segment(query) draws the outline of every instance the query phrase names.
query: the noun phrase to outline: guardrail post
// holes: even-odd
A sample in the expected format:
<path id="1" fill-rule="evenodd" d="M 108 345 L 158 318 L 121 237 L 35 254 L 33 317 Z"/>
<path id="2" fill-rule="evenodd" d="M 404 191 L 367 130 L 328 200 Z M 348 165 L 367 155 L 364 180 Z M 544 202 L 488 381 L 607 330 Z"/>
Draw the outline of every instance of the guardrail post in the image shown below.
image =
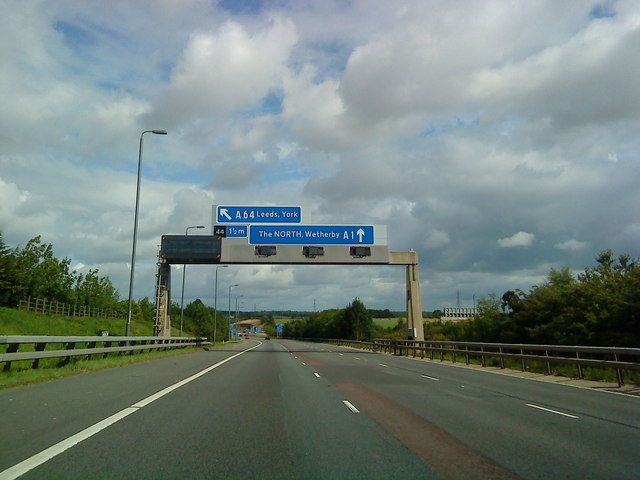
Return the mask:
<path id="1" fill-rule="evenodd" d="M 14 353 L 18 352 L 19 344 L 9 344 L 6 353 Z M 8 372 L 10 369 L 12 361 L 7 361 L 4 366 L 3 369 L 4 372 Z"/>
<path id="2" fill-rule="evenodd" d="M 95 348 L 96 346 L 96 342 L 90 342 L 87 344 L 87 348 Z M 89 360 L 92 358 L 92 354 L 89 354 L 87 357 L 88 361 Z"/>
<path id="3" fill-rule="evenodd" d="M 499 358 L 500 368 L 503 369 L 505 368 L 504 361 L 504 357 L 502 356 L 503 352 L 503 351 L 502 347 L 499 347 Z"/>
<path id="4" fill-rule="evenodd" d="M 484 354 L 484 346 L 481 346 L 480 349 L 481 353 L 482 351 L 481 360 L 481 364 L 484 369 L 486 366 L 486 358 Z"/>
<path id="5" fill-rule="evenodd" d="M 616 371 L 618 383 L 619 388 L 620 387 L 624 386 L 624 381 L 622 371 L 619 367 L 616 367 Z M 614 354 L 614 359 L 617 363 L 618 359 L 618 355 L 616 354 Z"/>
<path id="6" fill-rule="evenodd" d="M 46 343 L 37 343 L 35 346 L 35 351 L 38 352 L 44 351 L 46 347 Z M 32 363 L 32 369 L 37 369 L 39 366 L 39 360 L 41 359 L 34 359 Z"/>
<path id="7" fill-rule="evenodd" d="M 577 364 L 579 379 L 584 379 L 584 374 L 582 365 L 579 363 Z M 580 358 L 579 354 L 580 353 L 576 351 L 576 358 L 578 359 Z"/>
<path id="8" fill-rule="evenodd" d="M 75 347 L 76 343 L 74 342 L 68 342 L 66 346 L 66 350 L 73 350 Z M 72 356 L 66 356 L 60 363 L 60 365 L 65 365 L 70 362 L 71 357 Z"/>
<path id="9" fill-rule="evenodd" d="M 546 361 L 547 375 L 551 375 L 552 373 L 551 365 L 549 361 L 548 360 Z M 548 357 L 549 357 L 549 351 L 547 350 L 545 350 L 545 356 Z"/>
<path id="10" fill-rule="evenodd" d="M 526 360 L 523 358 L 521 358 L 521 366 L 522 372 L 526 372 Z M 521 355 L 524 355 L 524 350 L 522 347 L 520 350 Z"/>
<path id="11" fill-rule="evenodd" d="M 468 345 L 465 345 L 465 349 L 466 365 L 469 365 L 470 361 L 470 356 L 468 352 Z"/>

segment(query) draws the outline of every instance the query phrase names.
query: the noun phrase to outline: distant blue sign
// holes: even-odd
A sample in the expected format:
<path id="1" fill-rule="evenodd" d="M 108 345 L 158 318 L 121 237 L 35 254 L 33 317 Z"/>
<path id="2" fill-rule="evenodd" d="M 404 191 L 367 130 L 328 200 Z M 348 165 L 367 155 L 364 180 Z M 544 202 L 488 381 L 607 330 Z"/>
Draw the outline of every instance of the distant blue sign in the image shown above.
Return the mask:
<path id="1" fill-rule="evenodd" d="M 374 245 L 374 227 L 370 225 L 249 225 L 249 243 L 256 245 L 270 244 L 275 245 L 361 245 Z"/>
<path id="2" fill-rule="evenodd" d="M 278 324 L 276 327 L 277 334 L 278 333 L 282 333 L 283 331 L 283 324 Z"/>
<path id="3" fill-rule="evenodd" d="M 302 207 L 298 206 L 231 206 L 221 205 L 216 207 L 216 223 L 241 223 L 245 224 L 258 223 L 291 223 L 296 224 L 302 222 Z"/>

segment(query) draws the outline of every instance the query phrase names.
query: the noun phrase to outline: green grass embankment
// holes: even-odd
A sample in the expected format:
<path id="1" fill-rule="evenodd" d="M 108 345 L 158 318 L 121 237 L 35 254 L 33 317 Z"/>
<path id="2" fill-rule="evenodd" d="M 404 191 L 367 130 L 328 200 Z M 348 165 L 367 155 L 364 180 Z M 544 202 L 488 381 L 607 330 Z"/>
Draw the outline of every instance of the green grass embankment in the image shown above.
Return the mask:
<path id="1" fill-rule="evenodd" d="M 105 358 L 72 357 L 66 365 L 61 365 L 63 359 L 41 359 L 38 369 L 31 369 L 32 361 L 24 361 L 12 362 L 9 372 L 3 371 L 4 363 L 0 363 L 0 389 L 52 380 L 87 372 L 109 368 L 171 356 L 202 351 L 202 348 L 187 347 L 179 349 L 130 354 L 112 354 Z M 99 336 L 104 329 L 112 336 L 121 336 L 125 335 L 126 321 L 122 319 L 111 319 L 82 317 L 67 317 L 23 311 L 0 307 L 0 336 L 11 335 L 81 336 Z M 153 336 L 153 326 L 146 321 L 132 319 L 131 326 L 132 336 Z M 34 345 L 25 344 L 20 346 L 20 351 L 34 351 Z M 49 344 L 47 350 L 64 349 L 61 345 Z M 0 353 L 6 352 L 7 346 L 0 343 Z M 178 330 L 172 327 L 172 336 L 179 336 Z M 184 337 L 194 336 L 189 332 L 183 332 Z"/>
<path id="2" fill-rule="evenodd" d="M 100 335 L 103 330 L 107 330 L 111 336 L 125 336 L 126 320 L 122 319 L 93 318 L 89 317 L 73 317 L 45 314 L 0 307 L 0 335 L 60 335 L 67 336 L 71 335 L 88 336 Z M 131 331 L 133 336 L 153 336 L 153 325 L 149 322 L 133 318 L 131 324 Z M 178 336 L 178 329 L 172 328 L 172 335 Z"/>

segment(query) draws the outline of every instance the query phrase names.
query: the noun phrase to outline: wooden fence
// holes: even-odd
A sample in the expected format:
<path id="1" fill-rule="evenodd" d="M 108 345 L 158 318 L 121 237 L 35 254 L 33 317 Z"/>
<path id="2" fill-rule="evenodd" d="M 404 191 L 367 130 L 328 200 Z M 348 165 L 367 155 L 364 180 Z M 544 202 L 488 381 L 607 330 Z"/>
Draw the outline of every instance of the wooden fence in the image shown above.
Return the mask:
<path id="1" fill-rule="evenodd" d="M 32 311 L 42 313 L 52 314 L 77 317 L 107 318 L 116 319 L 124 319 L 124 317 L 116 312 L 88 306 L 80 305 L 73 305 L 51 300 L 28 297 L 27 299 L 20 300 L 18 308 L 21 310 Z"/>

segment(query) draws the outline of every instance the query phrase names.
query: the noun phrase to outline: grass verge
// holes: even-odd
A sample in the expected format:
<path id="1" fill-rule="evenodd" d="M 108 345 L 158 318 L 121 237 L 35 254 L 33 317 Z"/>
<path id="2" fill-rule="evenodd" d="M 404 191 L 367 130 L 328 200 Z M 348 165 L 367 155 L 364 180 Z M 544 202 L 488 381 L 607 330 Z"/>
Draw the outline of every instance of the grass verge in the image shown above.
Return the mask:
<path id="1" fill-rule="evenodd" d="M 122 319 L 94 318 L 90 317 L 73 317 L 24 311 L 4 307 L 0 307 L 0 335 L 55 335 L 68 336 L 72 335 L 85 336 L 101 335 L 101 331 L 108 331 L 110 335 L 115 336 L 125 335 L 126 321 Z M 153 336 L 153 323 L 133 317 L 131 324 L 131 335 L 136 336 Z M 172 328 L 172 335 L 178 336 L 178 330 Z"/>
<path id="2" fill-rule="evenodd" d="M 3 371 L 4 363 L 0 363 L 0 389 L 54 380 L 87 372 L 123 366 L 130 364 L 202 351 L 202 347 L 185 347 L 177 349 L 127 354 L 111 354 L 103 359 L 96 355 L 91 359 L 85 357 L 71 357 L 68 363 L 62 365 L 62 359 L 41 359 L 37 369 L 32 369 L 32 360 L 12 362 L 9 372 Z M 125 335 L 125 321 L 121 319 L 111 319 L 84 317 L 70 317 L 23 311 L 0 306 L 0 335 L 46 335 L 69 336 L 95 336 L 105 329 L 111 336 Z M 153 336 L 153 326 L 144 320 L 133 318 L 131 324 L 132 336 Z M 20 352 L 33 351 L 34 345 L 26 344 L 20 346 Z M 56 350 L 62 348 L 62 345 L 48 344 L 46 350 Z M 0 353 L 6 351 L 6 345 L 0 344 Z M 178 336 L 178 329 L 172 329 L 172 336 Z M 185 332 L 183 336 L 192 336 L 190 332 Z M 78 343 L 77 348 L 83 347 Z"/>
<path id="3" fill-rule="evenodd" d="M 20 386 L 55 380 L 84 373 L 112 368 L 169 357 L 201 352 L 205 349 L 201 347 L 186 347 L 177 349 L 118 355 L 112 354 L 106 358 L 92 359 L 85 357 L 73 357 L 66 365 L 60 365 L 62 359 L 41 359 L 39 368 L 31 369 L 31 361 L 12 362 L 11 369 L 7 372 L 0 370 L 0 390 Z M 206 346 L 207 350 L 214 346 Z"/>

